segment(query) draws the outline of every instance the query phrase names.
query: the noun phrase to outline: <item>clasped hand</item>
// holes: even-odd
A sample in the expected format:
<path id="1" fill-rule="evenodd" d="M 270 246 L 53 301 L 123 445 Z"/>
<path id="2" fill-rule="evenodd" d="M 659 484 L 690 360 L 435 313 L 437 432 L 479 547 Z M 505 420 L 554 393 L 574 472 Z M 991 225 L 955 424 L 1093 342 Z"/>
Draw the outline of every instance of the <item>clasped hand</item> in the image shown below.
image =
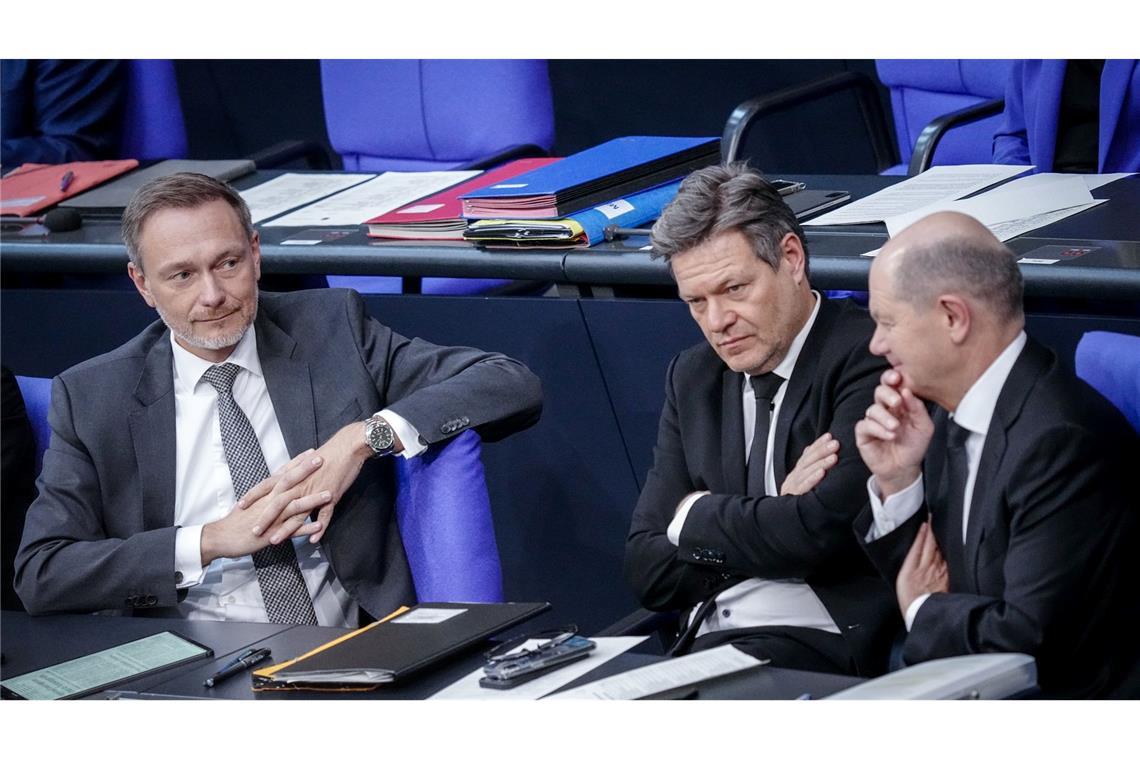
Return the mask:
<path id="1" fill-rule="evenodd" d="M 904 561 L 896 580 L 896 592 L 900 610 L 905 615 L 911 604 L 920 596 L 930 593 L 944 593 L 949 591 L 948 574 L 948 567 L 933 535 L 929 522 L 924 522 L 920 527 L 915 539 Z"/>
<path id="2" fill-rule="evenodd" d="M 268 543 L 277 544 L 294 536 L 307 535 L 312 544 L 321 540 L 332 518 L 336 504 L 356 479 L 368 455 L 363 446 L 363 431 L 361 422 L 344 427 L 317 450 L 306 452 L 295 458 L 274 475 L 255 486 L 237 503 L 237 509 L 251 512 L 255 517 L 251 532 L 255 536 L 268 536 Z M 306 523 L 307 516 L 316 508 L 320 508 L 312 522 Z M 320 460 L 316 467 L 311 463 Z"/>

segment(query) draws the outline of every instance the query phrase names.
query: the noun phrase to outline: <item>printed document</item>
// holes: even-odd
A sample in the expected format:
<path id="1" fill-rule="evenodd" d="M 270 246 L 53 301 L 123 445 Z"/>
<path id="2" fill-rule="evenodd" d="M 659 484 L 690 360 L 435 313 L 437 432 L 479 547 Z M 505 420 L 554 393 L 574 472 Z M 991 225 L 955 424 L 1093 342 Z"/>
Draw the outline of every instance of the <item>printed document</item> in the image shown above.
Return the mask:
<path id="1" fill-rule="evenodd" d="M 803 226 L 811 226 L 872 223 L 885 221 L 893 217 L 912 212 L 932 204 L 949 202 L 986 188 L 1032 169 L 1032 166 L 986 165 L 935 166 L 919 175 L 892 186 L 824 215 L 805 222 Z"/>
<path id="2" fill-rule="evenodd" d="M 344 226 L 361 224 L 376 216 L 387 213 L 407 204 L 478 175 L 480 171 L 438 171 L 434 172 L 389 172 L 267 223 L 265 226 Z"/>
<path id="3" fill-rule="evenodd" d="M 711 649 L 670 659 L 593 682 L 559 694 L 552 695 L 547 699 L 588 699 L 629 700 L 650 696 L 675 688 L 698 683 L 716 677 L 741 671 L 768 663 L 744 653 L 729 644 Z"/>
<path id="4" fill-rule="evenodd" d="M 311 174 L 287 173 L 239 193 L 250 207 L 253 224 L 257 224 L 264 220 L 374 178 L 376 174 L 315 173 Z"/>

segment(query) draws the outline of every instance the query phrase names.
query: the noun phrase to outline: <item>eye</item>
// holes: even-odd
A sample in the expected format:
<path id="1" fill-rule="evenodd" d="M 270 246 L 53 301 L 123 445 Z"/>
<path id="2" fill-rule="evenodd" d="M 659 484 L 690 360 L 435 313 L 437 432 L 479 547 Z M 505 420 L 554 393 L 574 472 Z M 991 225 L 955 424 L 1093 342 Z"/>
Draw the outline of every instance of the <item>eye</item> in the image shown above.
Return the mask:
<path id="1" fill-rule="evenodd" d="M 732 284 L 727 287 L 727 292 L 731 294 L 735 294 L 743 292 L 746 286 L 743 284 Z"/>
<path id="2" fill-rule="evenodd" d="M 234 269 L 238 264 L 238 258 L 230 258 L 222 262 L 221 269 Z"/>
<path id="3" fill-rule="evenodd" d="M 173 274 L 168 278 L 172 281 L 179 282 L 187 281 L 190 277 L 190 273 L 187 271 L 180 271 Z"/>

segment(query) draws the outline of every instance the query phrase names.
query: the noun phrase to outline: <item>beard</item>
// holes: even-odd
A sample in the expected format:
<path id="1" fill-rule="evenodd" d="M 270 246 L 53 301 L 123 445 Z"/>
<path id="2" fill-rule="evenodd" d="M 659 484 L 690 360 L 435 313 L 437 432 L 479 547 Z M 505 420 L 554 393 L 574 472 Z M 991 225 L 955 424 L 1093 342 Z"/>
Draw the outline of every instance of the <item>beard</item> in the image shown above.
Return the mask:
<path id="1" fill-rule="evenodd" d="M 238 343 L 252 324 L 257 315 L 257 299 L 256 294 L 253 300 L 253 310 L 248 319 L 239 327 L 228 333 L 209 336 L 196 334 L 191 323 L 179 321 L 171 317 L 160 307 L 155 307 L 162 321 L 178 340 L 185 345 L 208 350 L 216 350 L 231 347 Z"/>

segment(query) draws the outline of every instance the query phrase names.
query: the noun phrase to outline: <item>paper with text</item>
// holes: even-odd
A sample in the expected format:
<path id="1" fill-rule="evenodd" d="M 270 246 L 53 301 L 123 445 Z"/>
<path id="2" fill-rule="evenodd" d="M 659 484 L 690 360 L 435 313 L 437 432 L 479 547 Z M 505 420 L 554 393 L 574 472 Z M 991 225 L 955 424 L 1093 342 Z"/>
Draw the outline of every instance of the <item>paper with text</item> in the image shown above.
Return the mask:
<path id="1" fill-rule="evenodd" d="M 250 208 L 252 222 L 256 224 L 264 220 L 374 178 L 377 174 L 333 174 L 317 173 L 311 174 L 287 173 L 239 193 Z"/>

